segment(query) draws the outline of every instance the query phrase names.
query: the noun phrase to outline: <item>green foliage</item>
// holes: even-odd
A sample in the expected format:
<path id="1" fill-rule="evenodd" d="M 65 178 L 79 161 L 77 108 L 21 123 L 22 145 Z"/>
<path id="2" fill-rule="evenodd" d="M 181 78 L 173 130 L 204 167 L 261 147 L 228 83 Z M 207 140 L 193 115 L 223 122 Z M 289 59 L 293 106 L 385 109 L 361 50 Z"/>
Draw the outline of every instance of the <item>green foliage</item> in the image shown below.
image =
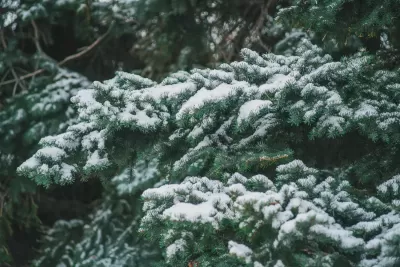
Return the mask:
<path id="1" fill-rule="evenodd" d="M 32 181 L 16 174 L 16 169 L 23 159 L 30 156 L 37 148 L 38 141 L 44 136 L 59 133 L 67 128 L 72 123 L 76 116 L 76 112 L 69 106 L 69 98 L 75 94 L 79 89 L 87 88 L 90 84 L 88 80 L 78 74 L 60 68 L 58 73 L 52 77 L 40 78 L 33 83 L 29 94 L 21 94 L 7 101 L 4 108 L 0 112 L 0 197 L 0 225 L 0 243 L 6 252 L 5 242 L 12 234 L 12 224 L 24 229 L 32 229 L 41 224 L 37 216 L 37 206 L 34 202 L 32 197 L 36 192 L 36 184 Z"/>
<path id="2" fill-rule="evenodd" d="M 280 10 L 279 17 L 284 19 L 290 21 L 293 26 L 317 32 L 321 37 L 328 38 L 332 37 L 342 44 L 344 44 L 351 39 L 353 35 L 360 37 L 371 51 L 377 51 L 380 47 L 380 39 L 383 38 L 391 45 L 398 48 L 400 39 L 398 32 L 400 24 L 400 20 L 398 14 L 400 10 L 400 2 L 397 0 L 384 1 L 362 0 L 351 0 L 347 1 L 339 0 L 325 0 L 315 1 L 293 0 L 289 7 Z"/>
<path id="3" fill-rule="evenodd" d="M 238 173 L 226 176 L 218 180 L 211 180 L 205 177 L 188 177 L 180 184 L 165 185 L 159 188 L 145 190 L 143 194 L 145 215 L 142 220 L 141 231 L 145 231 L 149 238 L 159 240 L 165 250 L 167 263 L 163 266 L 185 266 L 185 261 L 196 260 L 202 266 L 216 266 L 224 262 L 229 254 L 238 257 L 243 262 L 234 266 L 355 266 L 395 266 L 400 263 L 400 259 L 393 259 L 386 253 L 392 245 L 390 241 L 384 241 L 398 238 L 394 232 L 398 225 L 400 216 L 392 212 L 390 208 L 378 215 L 373 211 L 375 204 L 384 204 L 375 198 L 362 197 L 356 198 L 352 195 L 350 183 L 342 177 L 324 177 L 320 171 L 306 167 L 299 159 L 277 167 L 277 175 L 273 181 L 262 175 L 256 175 L 248 179 Z M 380 243 L 376 260 L 366 259 L 374 253 L 372 247 L 375 243 Z M 392 221 L 388 226 L 389 230 L 378 222 L 386 218 Z"/>
<path id="4" fill-rule="evenodd" d="M 78 48 L 90 45 L 113 25 L 113 31 L 109 31 L 106 37 L 116 40 L 131 30 L 133 23 L 125 19 L 133 14 L 129 1 L 119 1 L 117 10 L 105 2 L 80 0 L 72 1 L 33 1 L 29 0 L 11 1 L 3 0 L 1 4 L 0 25 L 0 151 L 0 244 L 2 257 L 11 257 L 11 253 L 5 244 L 13 235 L 13 228 L 22 231 L 36 229 L 40 224 L 37 214 L 37 206 L 35 202 L 38 198 L 36 184 L 32 181 L 16 174 L 16 168 L 37 149 L 38 142 L 42 137 L 59 133 L 65 130 L 76 117 L 76 111 L 70 107 L 70 99 L 78 90 L 90 87 L 90 82 L 85 76 L 100 78 L 99 70 L 79 65 L 69 65 L 84 75 L 62 67 L 58 62 L 71 55 L 77 53 Z M 103 73 L 111 63 L 97 54 L 95 58 L 84 57 L 88 65 L 99 67 Z M 104 41 L 99 43 L 108 52 Z M 9 260 L 18 266 L 18 261 Z M 117 57 L 116 52 L 110 57 Z M 111 74 L 116 67 L 112 66 Z M 104 60 L 104 64 L 97 63 Z"/>
<path id="5" fill-rule="evenodd" d="M 141 190 L 154 187 L 143 192 L 144 213 L 134 212 L 138 217 L 129 219 L 119 227 L 128 229 L 130 223 L 141 219 L 140 231 L 152 242 L 160 243 L 164 258 L 156 266 L 185 266 L 198 263 L 202 266 L 287 266 L 395 266 L 399 263 L 397 254 L 399 218 L 399 166 L 397 160 L 399 153 L 399 95 L 397 89 L 400 81 L 399 70 L 383 70 L 372 55 L 359 53 L 335 62 L 318 47 L 304 39 L 299 42 L 294 55 L 260 55 L 248 49 L 242 50 L 243 61 L 223 64 L 217 69 L 200 69 L 172 74 L 159 84 L 133 74 L 118 71 L 113 79 L 94 83 L 92 88 L 80 91 L 71 99 L 78 112 L 78 119 L 61 134 L 43 138 L 40 142 L 42 148 L 18 168 L 19 173 L 42 185 L 63 184 L 95 176 L 100 177 L 119 193 L 133 196 Z M 86 249 L 74 249 L 71 258 L 100 249 L 99 243 L 90 243 Z M 87 231 L 79 242 L 95 239 L 95 232 Z M 103 213 L 94 214 L 89 223 L 101 218 Z M 131 200 L 130 204 L 140 209 L 140 202 Z M 48 249 L 43 259 L 54 258 Z M 114 230 L 103 228 L 107 235 Z"/>
<path id="6" fill-rule="evenodd" d="M 214 66 L 218 62 L 230 62 L 236 58 L 243 45 L 261 51 L 269 50 L 284 35 L 286 28 L 273 22 L 272 17 L 276 10 L 274 5 L 267 7 L 259 3 L 250 4 L 245 1 L 237 1 L 230 3 L 205 1 L 173 1 L 91 0 L 43 0 L 39 1 L 27 0 L 8 1 L 4 0 L 1 1 L 0 27 L 0 177 L 0 192 L 3 215 L 0 219 L 2 225 L 0 247 L 11 234 L 11 223 L 16 227 L 38 225 L 36 201 L 40 198 L 34 181 L 16 174 L 15 169 L 24 159 L 29 158 L 36 149 L 40 139 L 45 136 L 57 134 L 66 130 L 75 120 L 76 110 L 69 106 L 69 100 L 78 90 L 89 87 L 88 80 L 103 80 L 111 77 L 116 70 L 135 71 L 159 80 L 170 72 L 179 69 L 190 69 L 193 65 Z M 132 153 L 132 149 L 120 150 L 120 156 L 115 157 L 115 168 L 103 168 L 103 176 L 119 178 L 115 185 L 117 192 L 131 192 L 138 189 L 137 181 L 126 188 L 126 182 L 133 169 L 137 169 L 135 159 L 145 159 L 143 164 L 155 164 L 143 154 L 157 155 L 152 145 L 154 141 L 149 137 L 145 142 L 141 140 L 134 146 L 142 146 L 144 151 Z M 257 167 L 256 161 L 234 166 L 224 154 L 210 150 L 205 153 L 209 159 L 217 155 L 218 161 L 231 165 L 226 167 L 252 171 L 266 166 Z M 62 169 L 64 179 L 76 166 L 66 164 L 58 168 L 42 165 L 41 171 L 47 170 L 55 174 Z M 259 151 L 246 153 L 255 158 L 267 155 L 275 156 L 278 151 L 266 152 L 261 146 Z M 123 132 L 118 132 L 115 141 L 123 146 L 127 144 Z M 140 189 L 146 189 L 155 181 L 144 179 Z M 95 170 L 95 166 L 88 165 L 83 181 Z M 190 168 L 190 172 L 196 173 L 207 169 L 199 165 Z M 171 166 L 160 164 L 161 173 L 166 174 Z M 39 175 L 37 181 L 42 180 L 42 184 L 46 184 L 46 178 Z M 160 159 L 163 163 L 169 160 L 166 155 Z M 214 167 L 215 176 L 222 171 Z M 243 156 L 235 155 L 238 160 Z M 52 194 L 51 190 L 43 194 Z M 87 144 L 92 142 L 89 137 Z"/>
<path id="7" fill-rule="evenodd" d="M 0 55 L 1 95 L 5 99 L 0 111 L 0 260 L 11 262 L 7 249 L 2 245 L 11 233 L 11 224 L 15 222 L 26 227 L 37 225 L 36 206 L 32 199 L 37 184 L 52 187 L 100 177 L 106 190 L 89 216 L 68 221 L 60 220 L 44 235 L 41 254 L 35 262 L 35 266 L 197 266 L 252 266 L 256 267 L 325 266 L 394 267 L 400 265 L 400 202 L 399 177 L 400 109 L 397 19 L 398 1 L 285 1 L 101 0 L 37 1 L 4 1 L 6 13 L 0 15 L 2 51 Z M 63 39 L 53 32 L 62 29 L 68 32 L 68 39 Z M 288 24 L 315 34 L 288 28 Z M 279 10 L 280 24 L 272 19 Z M 133 69 L 152 79 L 132 74 Z M 154 81 L 176 70 L 159 83 Z M 85 79 L 106 80 L 91 84 Z M 67 63 L 77 73 L 63 68 Z M 257 52 L 275 51 L 261 56 Z M 107 80 L 116 69 L 115 78 Z M 237 58 L 241 48 L 243 60 Z"/>
<path id="8" fill-rule="evenodd" d="M 218 64 L 230 62 L 238 59 L 240 48 L 247 47 L 260 52 L 271 50 L 282 37 L 287 28 L 277 25 L 272 19 L 276 12 L 276 1 L 256 1 L 238 0 L 224 1 L 202 0 L 137 0 L 135 4 L 141 32 L 145 37 L 138 40 L 135 49 L 146 64 L 144 75 L 153 78 L 165 77 L 161 73 L 188 70 L 200 65 L 215 68 Z M 287 1 L 279 1 L 282 6 L 287 5 Z"/>
<path id="9" fill-rule="evenodd" d="M 160 258 L 160 254 L 156 244 L 148 243 L 141 235 L 137 234 L 141 217 L 139 194 L 139 189 L 150 181 L 159 178 L 157 172 L 147 162 L 139 161 L 136 165 L 125 169 L 121 175 L 115 177 L 109 184 L 109 188 L 93 213 L 86 218 L 87 223 L 81 220 L 73 220 L 69 221 L 61 220 L 55 223 L 53 227 L 47 231 L 43 238 L 44 244 L 40 258 L 34 262 L 34 266 L 56 266 L 61 265 L 66 267 L 73 266 L 77 267 L 90 266 L 106 267 L 111 266 L 149 266 Z"/>
<path id="10" fill-rule="evenodd" d="M 398 80 L 397 71 L 374 71 L 372 57 L 360 54 L 339 62 L 332 62 L 329 56 L 321 54 L 321 50 L 306 42 L 296 51 L 303 56 L 286 57 L 267 54 L 264 59 L 249 50 L 244 50 L 245 61 L 221 65 L 219 70 L 195 70 L 191 73 L 180 72 L 168 77 L 159 85 L 135 75 L 120 72 L 111 80 L 101 83 L 94 83 L 94 89 L 82 90 L 72 99 L 79 111 L 79 121 L 61 135 L 42 139 L 41 143 L 44 147 L 19 168 L 21 173 L 26 173 L 40 184 L 61 183 L 72 181 L 78 173 L 82 177 L 94 175 L 106 178 L 129 162 L 142 155 L 143 151 L 156 151 L 161 154 L 162 166 L 172 166 L 171 179 L 183 179 L 192 165 L 200 174 L 213 169 L 214 159 L 221 158 L 220 153 L 229 157 L 244 155 L 249 150 L 246 157 L 269 156 L 286 149 L 300 154 L 316 164 L 324 165 L 324 160 L 331 167 L 341 163 L 349 167 L 375 151 L 377 146 L 384 151 L 393 150 L 399 139 L 397 121 L 397 100 L 395 92 L 385 88 L 396 87 Z M 307 143 L 321 146 L 324 142 L 332 142 L 333 151 L 341 151 L 335 161 L 330 155 L 322 155 L 307 147 Z M 354 154 L 346 143 L 356 139 L 371 143 L 360 153 Z M 374 181 L 375 185 L 383 180 L 384 176 Z M 42 164 L 47 164 L 48 169 L 41 169 Z M 385 169 L 396 167 L 394 163 Z M 127 139 L 128 134 L 136 137 Z M 263 143 L 254 148 L 259 141 Z"/>

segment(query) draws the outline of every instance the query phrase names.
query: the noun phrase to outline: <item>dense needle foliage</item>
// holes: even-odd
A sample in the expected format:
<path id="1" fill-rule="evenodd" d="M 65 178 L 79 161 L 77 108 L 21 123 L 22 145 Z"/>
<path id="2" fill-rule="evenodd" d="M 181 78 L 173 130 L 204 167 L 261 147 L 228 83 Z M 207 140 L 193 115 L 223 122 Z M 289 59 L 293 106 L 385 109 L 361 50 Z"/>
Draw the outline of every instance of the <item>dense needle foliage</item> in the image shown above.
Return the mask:
<path id="1" fill-rule="evenodd" d="M 0 121 L 0 261 L 15 266 L 7 246 L 12 238 L 12 230 L 41 225 L 40 219 L 51 224 L 42 211 L 52 203 L 60 207 L 59 219 L 41 235 L 41 247 L 34 261 L 34 266 L 190 266 L 252 266 L 256 267 L 327 266 L 394 267 L 400 265 L 400 72 L 398 61 L 397 14 L 400 4 L 395 1 L 280 1 L 106 0 L 4 1 L 4 11 L 1 15 L 0 92 L 1 96 Z M 102 196 L 93 201 L 100 192 L 92 181 L 102 181 Z M 83 205 L 74 213 L 67 207 Z M 66 202 L 57 195 L 72 195 Z M 80 196 L 73 192 L 78 188 L 86 192 Z M 69 38 L 56 33 L 62 29 Z"/>

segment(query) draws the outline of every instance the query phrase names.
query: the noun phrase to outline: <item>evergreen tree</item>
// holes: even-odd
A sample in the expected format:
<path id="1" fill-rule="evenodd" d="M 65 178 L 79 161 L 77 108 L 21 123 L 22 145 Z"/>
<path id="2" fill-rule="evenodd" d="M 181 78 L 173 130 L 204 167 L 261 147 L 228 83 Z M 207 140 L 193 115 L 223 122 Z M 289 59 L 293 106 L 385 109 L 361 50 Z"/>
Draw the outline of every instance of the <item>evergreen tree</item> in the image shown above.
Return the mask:
<path id="1" fill-rule="evenodd" d="M 37 149 L 38 141 L 45 136 L 59 133 L 65 130 L 76 117 L 76 112 L 70 105 L 70 99 L 76 92 L 89 86 L 90 82 L 85 76 L 98 79 L 108 77 L 100 72 L 110 67 L 108 60 L 96 65 L 104 68 L 96 69 L 88 69 L 79 64 L 70 64 L 92 53 L 101 45 L 106 49 L 104 38 L 117 39 L 132 28 L 132 22 L 126 21 L 126 17 L 132 16 L 132 8 L 128 8 L 128 1 L 119 1 L 117 9 L 111 9 L 104 3 L 95 0 L 90 6 L 88 1 L 32 1 L 28 0 L 14 1 L 2 0 L 0 4 L 2 9 L 0 15 L 0 174 L 0 265 L 7 262 L 18 266 L 20 259 L 11 259 L 11 253 L 6 244 L 12 235 L 13 229 L 37 228 L 40 223 L 37 213 L 37 203 L 39 199 L 35 183 L 23 177 L 16 175 L 16 168 Z M 66 65 L 71 66 L 85 75 L 83 75 L 66 68 Z M 83 46 L 89 43 L 88 47 L 76 52 L 77 46 Z M 96 58 L 89 59 L 92 63 Z M 116 68 L 111 66 L 113 72 Z M 116 57 L 114 52 L 111 57 Z"/>
<path id="2" fill-rule="evenodd" d="M 145 251 L 148 243 L 136 242 L 136 229 L 151 242 L 159 242 L 164 258 L 159 261 L 158 266 L 354 266 L 397 266 L 400 262 L 398 228 L 400 224 L 399 207 L 399 101 L 398 86 L 400 77 L 398 69 L 384 69 L 375 56 L 361 52 L 336 62 L 319 48 L 305 39 L 300 42 L 292 55 L 259 54 L 247 49 L 242 50 L 243 61 L 220 65 L 217 69 L 195 69 L 189 73 L 181 71 L 169 76 L 159 84 L 134 74 L 117 72 L 115 77 L 102 83 L 96 81 L 89 89 L 81 90 L 72 99 L 79 116 L 63 133 L 43 138 L 40 142 L 41 148 L 18 168 L 19 173 L 29 177 L 40 185 L 66 184 L 96 176 L 101 178 L 110 189 L 110 193 L 105 195 L 104 204 L 93 215 L 81 239 L 59 234 L 68 229 L 82 229 L 82 222 L 59 223 L 49 232 L 50 240 L 40 261 L 41 267 L 46 261 L 61 263 L 65 266 L 89 266 L 93 255 L 100 258 L 97 266 L 129 266 L 139 253 L 132 253 L 126 258 L 130 251 Z M 141 202 L 131 200 L 126 207 L 132 213 L 118 213 L 118 205 L 108 204 L 107 195 L 117 203 L 122 195 L 138 196 L 144 188 L 150 188 L 142 194 L 144 205 L 140 213 Z M 124 235 L 123 230 L 132 231 L 132 235 Z M 53 245 L 61 244 L 65 250 Z"/>
<path id="3" fill-rule="evenodd" d="M 76 110 L 69 106 L 69 100 L 76 92 L 89 86 L 89 80 L 102 80 L 110 78 L 116 70 L 134 71 L 158 79 L 175 70 L 191 68 L 195 64 L 215 66 L 217 62 L 229 62 L 237 58 L 240 48 L 245 46 L 263 52 L 271 49 L 288 31 L 287 27 L 275 23 L 272 18 L 276 11 L 276 2 L 266 3 L 236 1 L 228 5 L 224 2 L 202 1 L 167 1 L 99 0 L 50 0 L 35 1 L 31 0 L 0 0 L 0 198 L 0 262 L 10 261 L 10 252 L 5 244 L 10 238 L 13 228 L 20 229 L 40 224 L 37 215 L 38 204 L 40 213 L 56 206 L 62 214 L 68 204 L 60 205 L 56 186 L 52 186 L 50 191 L 39 190 L 34 182 L 16 174 L 15 169 L 38 148 L 38 141 L 44 136 L 58 134 L 76 122 Z M 291 49 L 292 43 L 298 42 L 298 32 L 293 31 L 279 46 L 283 54 Z M 72 189 L 62 189 L 67 195 L 82 184 L 78 184 Z M 123 181 L 119 186 L 115 185 L 119 193 L 125 185 Z M 137 184 L 133 183 L 127 190 L 135 190 Z M 152 182 L 144 184 L 141 189 L 147 188 Z M 85 208 L 75 215 L 80 218 Z M 112 199 L 118 202 L 119 195 Z M 130 173 L 126 168 L 126 176 Z M 76 206 L 75 202 L 68 206 Z"/>
<path id="4" fill-rule="evenodd" d="M 4 244 L 6 238 L 12 234 L 11 225 L 16 224 L 25 227 L 37 226 L 38 220 L 36 213 L 37 206 L 33 201 L 32 196 L 37 190 L 34 182 L 16 175 L 15 171 L 17 167 L 25 158 L 30 156 L 37 148 L 38 141 L 44 136 L 62 132 L 76 119 L 76 112 L 69 104 L 69 98 L 79 90 L 83 89 L 90 85 L 87 79 L 76 73 L 65 70 L 59 68 L 59 73 L 52 77 L 38 78 L 30 88 L 31 92 L 27 94 L 21 94 L 9 100 L 4 109 L 0 111 L 0 173 L 2 190 L 1 194 L 0 231 L 0 243 Z"/>
<path id="5" fill-rule="evenodd" d="M 369 0 L 351 0 L 347 1 L 337 0 L 322 0 L 318 1 L 296 0 L 292 0 L 289 7 L 280 10 L 279 16 L 290 21 L 292 25 L 316 32 L 323 38 L 335 38 L 340 44 L 344 44 L 351 40 L 352 36 L 359 36 L 368 50 L 375 52 L 382 47 L 399 49 L 400 36 L 398 32 L 400 21 L 398 14 L 400 10 L 400 2 L 397 0 L 383 1 L 384 2 Z"/>
<path id="6" fill-rule="evenodd" d="M 221 63 L 227 63 L 239 59 L 240 49 L 246 47 L 259 52 L 270 52 L 288 29 L 282 25 L 277 25 L 272 19 L 276 14 L 279 2 L 275 0 L 263 1 L 234 0 L 228 1 L 200 0 L 136 0 L 137 19 L 140 26 L 140 32 L 147 37 L 139 39 L 134 48 L 146 64 L 143 74 L 151 78 L 159 78 L 163 73 L 181 70 L 188 70 L 200 66 L 215 67 Z M 288 6 L 288 0 L 281 0 L 279 6 Z"/>

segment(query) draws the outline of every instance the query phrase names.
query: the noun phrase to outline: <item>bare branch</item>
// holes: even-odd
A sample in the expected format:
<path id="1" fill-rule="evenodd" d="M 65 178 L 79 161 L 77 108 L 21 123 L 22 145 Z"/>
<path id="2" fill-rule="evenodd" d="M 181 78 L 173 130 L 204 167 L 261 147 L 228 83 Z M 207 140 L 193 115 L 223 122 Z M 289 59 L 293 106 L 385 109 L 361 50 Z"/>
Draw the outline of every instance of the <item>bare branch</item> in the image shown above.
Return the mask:
<path id="1" fill-rule="evenodd" d="M 13 67 L 11 67 L 11 71 L 16 81 L 16 85 L 18 84 L 23 90 L 27 90 L 27 89 L 23 84 L 21 80 L 15 71 Z M 14 86 L 13 93 L 14 96 L 16 92 L 16 86 Z"/>
<path id="2" fill-rule="evenodd" d="M 38 27 L 35 21 L 33 20 L 32 19 L 31 23 L 34 29 L 34 35 L 33 40 L 35 44 L 36 48 L 41 55 L 45 58 L 51 61 L 55 62 L 55 60 L 53 59 L 45 53 L 40 44 L 40 32 Z"/>
<path id="3" fill-rule="evenodd" d="M 10 71 L 11 70 L 7 70 L 3 77 L 2 76 L 1 82 L 3 82 L 8 75 Z"/>
<path id="4" fill-rule="evenodd" d="M 113 22 L 110 27 L 108 29 L 106 33 L 105 33 L 101 36 L 94 42 L 89 46 L 85 48 L 85 49 L 78 53 L 67 57 L 65 59 L 58 63 L 59 66 L 61 66 L 65 64 L 70 61 L 74 60 L 87 54 L 93 50 L 97 45 L 105 39 L 110 32 L 113 26 Z"/>
<path id="5" fill-rule="evenodd" d="M 2 45 L 4 49 L 4 51 L 7 47 L 7 45 L 4 38 L 3 32 L 4 31 L 0 30 L 0 37 Z"/>
<path id="6" fill-rule="evenodd" d="M 19 77 L 20 80 L 23 80 L 34 76 L 38 74 L 40 74 L 46 71 L 44 69 L 40 69 L 36 71 Z M 0 83 L 0 86 L 10 84 L 16 82 L 16 80 L 14 79 L 12 80 L 10 80 Z"/>
<path id="7" fill-rule="evenodd" d="M 266 0 L 267 2 L 263 4 L 261 10 L 260 15 L 255 24 L 252 30 L 253 33 L 255 38 L 254 39 L 255 41 L 259 41 L 258 42 L 265 50 L 270 51 L 270 47 L 269 49 L 262 41 L 260 35 L 261 37 L 261 28 L 262 28 L 265 21 L 265 19 L 269 12 L 270 7 L 271 7 L 277 3 L 277 0 Z"/>
<path id="8" fill-rule="evenodd" d="M 20 80 L 17 74 L 12 66 L 11 65 L 10 69 L 15 79 L 15 85 L 13 91 L 13 95 L 15 95 L 17 86 L 19 84 L 24 90 L 26 89 L 25 87 Z M 3 31 L 0 31 L 0 37 L 2 45 L 5 50 L 7 49 L 7 44 L 4 38 L 4 36 Z"/>
<path id="9" fill-rule="evenodd" d="M 40 37 L 39 30 L 35 21 L 33 20 L 32 19 L 31 23 L 34 29 L 34 38 L 33 38 L 36 48 L 39 52 L 39 53 L 44 54 L 44 53 L 41 47 L 40 42 Z"/>
<path id="10" fill-rule="evenodd" d="M 19 83 L 17 82 L 15 82 L 13 89 L 12 95 L 13 97 L 16 93 L 17 87 Z"/>
<path id="11" fill-rule="evenodd" d="M 63 60 L 56 65 L 61 66 L 62 66 L 69 62 L 77 59 L 89 53 L 105 39 L 111 31 L 114 25 L 114 23 L 112 23 L 108 29 L 106 33 L 105 33 L 97 39 L 89 46 L 84 50 L 76 54 L 68 56 Z M 42 73 L 45 72 L 45 69 L 39 69 L 33 72 L 19 77 L 19 80 L 24 80 L 26 79 Z M 0 87 L 1 86 L 13 83 L 18 81 L 18 79 L 12 79 L 14 80 L 10 80 L 0 83 Z"/>

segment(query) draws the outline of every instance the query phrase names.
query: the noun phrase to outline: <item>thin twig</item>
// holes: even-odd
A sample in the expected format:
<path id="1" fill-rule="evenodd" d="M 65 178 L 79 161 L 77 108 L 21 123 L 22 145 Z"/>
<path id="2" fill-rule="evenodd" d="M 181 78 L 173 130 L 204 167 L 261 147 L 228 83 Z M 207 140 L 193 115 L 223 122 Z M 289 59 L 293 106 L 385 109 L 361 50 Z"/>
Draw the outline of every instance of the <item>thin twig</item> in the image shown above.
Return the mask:
<path id="1" fill-rule="evenodd" d="M 33 84 L 35 80 L 36 76 L 37 75 L 33 75 L 31 81 L 30 79 L 29 88 L 33 85 Z M 37 60 L 35 63 L 35 70 L 38 70 L 39 64 L 39 63 Z"/>
<path id="2" fill-rule="evenodd" d="M 36 71 L 19 77 L 21 81 L 22 80 L 23 80 L 44 72 L 46 71 L 44 69 L 40 69 Z M 0 83 L 0 86 L 10 84 L 16 82 L 15 78 L 14 80 L 10 80 Z"/>
<path id="3" fill-rule="evenodd" d="M 260 31 L 264 23 L 265 19 L 265 18 L 268 14 L 268 9 L 269 5 L 268 4 L 264 4 L 261 9 L 259 18 L 257 20 L 252 30 L 252 32 L 258 36 L 260 35 Z M 270 2 L 269 0 L 268 3 Z"/>
<path id="4" fill-rule="evenodd" d="M 12 96 L 15 96 L 17 87 L 19 83 L 17 82 L 15 82 L 13 89 Z"/>
<path id="5" fill-rule="evenodd" d="M 30 72 L 20 67 L 16 67 L 15 69 L 21 72 L 27 74 L 25 73 L 29 73 Z"/>
<path id="6" fill-rule="evenodd" d="M 252 31 L 255 36 L 255 40 L 257 40 L 262 47 L 268 51 L 271 50 L 262 42 L 261 37 L 261 29 L 263 26 L 265 19 L 268 15 L 269 11 L 269 9 L 271 6 L 276 4 L 277 0 L 267 0 L 267 2 L 263 4 L 263 5 L 260 12 L 261 12 L 260 15 L 255 24 Z"/>
<path id="7" fill-rule="evenodd" d="M 15 95 L 17 86 L 19 84 L 24 90 L 26 89 L 25 87 L 20 80 L 19 77 L 12 66 L 11 65 L 10 69 L 15 79 L 15 85 L 13 89 L 13 95 Z M 0 31 L 0 37 L 2 45 L 5 51 L 7 48 L 7 44 L 4 38 L 3 31 Z"/>
<path id="8" fill-rule="evenodd" d="M 0 191 L 0 218 L 2 217 L 3 211 L 3 205 L 5 196 L 3 196 L 3 195 Z"/>
<path id="9" fill-rule="evenodd" d="M 3 77 L 2 78 L 0 82 L 0 83 L 3 82 L 8 75 L 10 71 L 11 70 L 7 70 Z"/>
<path id="10" fill-rule="evenodd" d="M 105 33 L 89 46 L 84 50 L 78 53 L 67 57 L 59 63 L 57 64 L 60 66 L 64 65 L 65 64 L 70 61 L 74 60 L 85 55 L 86 54 L 90 52 L 104 39 L 105 39 L 110 32 L 114 24 L 113 22 L 110 27 L 108 29 L 106 33 Z"/>
<path id="11" fill-rule="evenodd" d="M 3 32 L 4 31 L 0 30 L 0 37 L 2 45 L 4 49 L 5 51 L 7 47 L 7 45 L 4 38 Z"/>
<path id="12" fill-rule="evenodd" d="M 45 53 L 40 44 L 40 32 L 38 27 L 35 21 L 33 20 L 32 19 L 31 23 L 34 29 L 34 35 L 33 40 L 35 44 L 36 48 L 41 55 L 47 59 L 48 59 L 54 62 L 55 60 L 50 57 Z"/>
<path id="13" fill-rule="evenodd" d="M 114 23 L 112 23 L 106 33 L 105 33 L 101 36 L 94 42 L 84 50 L 76 54 L 68 56 L 63 60 L 56 65 L 61 66 L 62 66 L 69 62 L 77 59 L 87 54 L 97 46 L 100 42 L 104 40 L 111 31 L 113 27 Z M 33 72 L 19 77 L 19 80 L 23 80 L 45 72 L 45 70 L 43 69 L 39 69 Z M 12 79 L 14 80 L 10 80 L 0 83 L 0 86 L 10 84 L 18 81 L 16 80 L 18 79 Z"/>
<path id="14" fill-rule="evenodd" d="M 35 21 L 33 20 L 32 19 L 31 23 L 34 29 L 34 38 L 33 38 L 36 48 L 39 52 L 40 54 L 44 54 L 44 53 L 41 47 L 40 42 L 39 30 Z"/>
<path id="15" fill-rule="evenodd" d="M 27 89 L 23 84 L 21 80 L 15 71 L 13 67 L 11 67 L 11 71 L 16 81 L 16 85 L 19 84 L 22 88 L 23 90 L 27 90 Z M 15 95 L 16 91 L 16 86 L 14 86 L 13 92 L 13 96 Z"/>

